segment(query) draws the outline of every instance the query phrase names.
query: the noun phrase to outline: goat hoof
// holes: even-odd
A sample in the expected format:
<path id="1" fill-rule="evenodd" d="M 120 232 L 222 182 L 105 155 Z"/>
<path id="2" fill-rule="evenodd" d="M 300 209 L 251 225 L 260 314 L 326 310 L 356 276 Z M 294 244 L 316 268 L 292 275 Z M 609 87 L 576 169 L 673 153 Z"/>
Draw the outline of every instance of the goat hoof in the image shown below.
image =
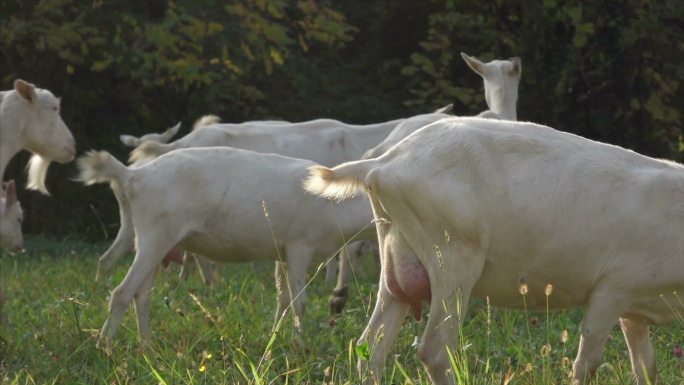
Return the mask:
<path id="1" fill-rule="evenodd" d="M 341 289 L 335 289 L 332 294 L 330 298 L 329 305 L 330 303 L 331 314 L 339 314 L 342 312 L 345 305 L 348 299 L 348 289 L 349 288 L 345 287 Z"/>

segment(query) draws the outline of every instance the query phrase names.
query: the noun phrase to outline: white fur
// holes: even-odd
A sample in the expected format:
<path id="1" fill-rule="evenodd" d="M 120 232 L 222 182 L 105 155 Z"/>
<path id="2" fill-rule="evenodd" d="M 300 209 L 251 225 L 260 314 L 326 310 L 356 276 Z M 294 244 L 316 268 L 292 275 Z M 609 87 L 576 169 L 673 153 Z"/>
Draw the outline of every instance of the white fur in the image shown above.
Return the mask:
<path id="1" fill-rule="evenodd" d="M 129 147 L 136 147 L 145 142 L 150 141 L 160 143 L 168 143 L 178 132 L 181 126 L 180 122 L 161 133 L 150 133 L 137 137 L 125 134 L 120 135 L 120 141 L 125 145 Z M 220 118 L 215 115 L 204 115 L 195 121 L 193 125 L 193 130 L 206 126 L 216 124 L 220 122 Z"/>
<path id="2" fill-rule="evenodd" d="M 103 335 L 111 340 L 127 307 L 135 297 L 140 333 L 143 338 L 149 338 L 148 313 L 148 292 L 152 285 L 155 268 L 172 248 L 176 247 L 222 262 L 244 262 L 263 259 L 276 261 L 276 283 L 279 290 L 276 319 L 281 318 L 292 298 L 295 316 L 301 316 L 305 300 L 304 289 L 307 269 L 312 259 L 327 256 L 345 241 L 358 234 L 361 239 L 374 237 L 375 229 L 371 224 L 372 215 L 365 197 L 339 204 L 320 198 L 313 198 L 301 188 L 308 168 L 316 164 L 310 161 L 223 147 L 176 150 L 137 168 L 124 166 L 107 153 L 90 153 L 79 160 L 80 179 L 87 184 L 107 181 L 130 206 L 131 225 L 136 241 L 136 256 L 124 280 L 112 293 L 109 318 L 103 328 Z"/>
<path id="3" fill-rule="evenodd" d="M 489 109 L 479 114 L 480 117 L 494 118 L 506 120 L 517 120 L 517 112 L 516 107 L 518 96 L 518 88 L 522 70 L 522 66 L 520 58 L 516 57 L 506 60 L 494 60 L 487 63 L 483 63 L 471 56 L 461 53 L 462 57 L 470 68 L 481 76 L 484 82 L 485 98 L 487 105 Z"/>
<path id="4" fill-rule="evenodd" d="M 71 133 L 59 115 L 60 100 L 47 90 L 37 88 L 33 85 L 19 79 L 14 82 L 14 90 L 4 91 L 0 100 L 0 180 L 6 167 L 12 157 L 18 152 L 25 149 L 33 153 L 29 168 L 28 188 L 34 189 L 48 195 L 48 191 L 45 185 L 45 177 L 50 161 L 56 161 L 62 163 L 70 162 L 75 157 L 75 142 Z"/>
<path id="5" fill-rule="evenodd" d="M 160 143 L 166 143 L 174 137 L 177 133 L 181 126 L 180 122 L 174 126 L 169 128 L 161 133 L 151 133 L 138 137 L 130 135 L 124 134 L 120 135 L 120 141 L 125 145 L 131 147 L 136 147 L 145 142 L 146 141 L 152 141 Z"/>
<path id="6" fill-rule="evenodd" d="M 553 284 L 553 294 L 547 299 L 551 309 L 585 308 L 579 351 L 574 364 L 573 384 L 580 384 L 598 368 L 606 338 L 620 318 L 638 384 L 655 383 L 655 358 L 649 338 L 649 326 L 671 323 L 684 309 L 672 292 L 684 292 L 684 165 L 649 158 L 627 150 L 534 124 L 471 118 L 455 118 L 439 121 L 414 133 L 378 158 L 345 164 L 331 169 L 314 167 L 307 188 L 332 198 L 345 198 L 359 187 L 368 193 L 375 214 L 383 262 L 388 258 L 400 263 L 419 261 L 428 273 L 432 295 L 429 316 L 418 352 L 434 384 L 452 384 L 454 378 L 445 372 L 450 366 L 446 348 L 456 349 L 460 327 L 470 296 L 488 297 L 494 306 L 521 308 L 524 300 L 518 290 L 522 282 L 529 288 L 525 298 L 527 309 L 544 310 L 546 306 L 545 285 Z M 385 283 L 390 277 L 382 276 L 377 306 L 359 342 L 369 342 L 370 362 L 360 362 L 360 369 L 368 365 L 376 381 L 383 373 L 385 358 L 410 306 L 394 298 Z"/>
<path id="7" fill-rule="evenodd" d="M 311 121 L 298 123 L 281 123 L 269 122 L 265 125 L 258 122 L 249 122 L 237 124 L 217 124 L 204 127 L 200 130 L 195 130 L 180 139 L 168 144 L 149 142 L 144 143 L 133 151 L 130 158 L 131 162 L 145 161 L 173 150 L 182 148 L 224 146 L 246 149 L 259 152 L 278 154 L 311 160 L 317 163 L 330 166 L 342 162 L 360 158 L 366 150 L 381 142 L 402 119 L 370 125 L 353 125 L 330 119 L 319 119 Z"/>
<path id="8" fill-rule="evenodd" d="M 137 147 L 131 154 L 130 160 L 133 166 L 140 166 L 160 155 L 176 149 L 199 147 L 227 146 L 246 149 L 264 153 L 272 153 L 304 159 L 330 166 L 341 162 L 360 158 L 367 149 L 379 143 L 402 119 L 375 124 L 363 125 L 353 125 L 330 119 L 319 119 L 311 121 L 296 123 L 280 121 L 252 121 L 230 124 L 212 124 L 194 130 L 185 136 L 169 144 L 165 144 L 148 141 Z M 115 261 L 133 249 L 134 237 L 125 199 L 115 190 L 120 209 L 121 227 L 113 244 L 100 258 L 97 278 L 109 270 Z M 196 260 L 201 263 L 204 277 L 211 277 L 212 273 L 204 269 L 208 266 L 200 257 Z M 347 266 L 343 265 L 339 274 L 343 279 L 349 275 Z M 352 246 L 352 254 L 363 245 Z M 187 277 L 185 264 L 180 273 Z M 201 119 L 194 126 L 199 126 Z"/>
<path id="9" fill-rule="evenodd" d="M 23 238 L 21 226 L 23 218 L 23 213 L 20 202 L 17 200 L 15 182 L 11 180 L 2 186 L 2 195 L 0 195 L 0 247 L 12 253 L 23 251 Z"/>

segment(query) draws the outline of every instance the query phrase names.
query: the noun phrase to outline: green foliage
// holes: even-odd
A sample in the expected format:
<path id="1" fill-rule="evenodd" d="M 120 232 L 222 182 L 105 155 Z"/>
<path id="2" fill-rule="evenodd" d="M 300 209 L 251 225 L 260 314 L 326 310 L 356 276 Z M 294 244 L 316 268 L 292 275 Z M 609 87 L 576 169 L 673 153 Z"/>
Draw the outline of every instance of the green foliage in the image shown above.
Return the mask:
<path id="1" fill-rule="evenodd" d="M 684 57 L 683 3 L 678 1 L 651 2 L 647 4 L 638 1 L 590 3 L 548 0 L 540 3 L 503 1 L 484 2 L 467 0 L 456 2 L 432 1 L 442 6 L 429 17 L 429 25 L 425 39 L 401 72 L 407 76 L 413 97 L 407 102 L 412 105 L 429 105 L 432 100 L 461 104 L 455 109 L 475 114 L 485 108 L 481 89 L 457 54 L 460 50 L 487 60 L 509 56 L 519 56 L 524 60 L 518 114 L 521 119 L 539 122 L 596 139 L 624 146 L 654 156 L 683 159 L 679 145 L 683 133 L 681 107 L 684 103 L 684 94 L 679 90 L 684 76 L 680 63 Z"/>
<path id="2" fill-rule="evenodd" d="M 635 0 L 580 3 L 561 0 L 534 2 L 454 0 L 399 1 L 261 0 L 214 1 L 166 0 L 138 1 L 14 0 L 0 2 L 0 89 L 9 89 L 15 77 L 25 78 L 63 97 L 63 117 L 76 136 L 79 150 L 107 149 L 121 159 L 127 156 L 117 138 L 121 133 L 141 134 L 161 130 L 183 120 L 182 136 L 199 116 L 211 112 L 230 122 L 273 118 L 297 121 L 325 117 L 356 123 L 371 123 L 427 112 L 452 102 L 457 115 L 473 115 L 485 109 L 481 79 L 460 60 L 461 51 L 485 60 L 519 55 L 523 64 L 518 110 L 519 119 L 534 121 L 655 156 L 684 160 L 684 134 L 682 118 L 684 71 L 684 2 L 673 0 L 643 3 Z M 47 179 L 54 198 L 43 197 L 33 192 L 19 191 L 26 212 L 25 232 L 63 234 L 78 232 L 94 239 L 113 236 L 118 226 L 116 202 L 106 187 L 85 188 L 69 180 L 75 173 L 73 165 L 53 165 Z M 17 156 L 4 175 L 22 181 L 27 155 Z"/>

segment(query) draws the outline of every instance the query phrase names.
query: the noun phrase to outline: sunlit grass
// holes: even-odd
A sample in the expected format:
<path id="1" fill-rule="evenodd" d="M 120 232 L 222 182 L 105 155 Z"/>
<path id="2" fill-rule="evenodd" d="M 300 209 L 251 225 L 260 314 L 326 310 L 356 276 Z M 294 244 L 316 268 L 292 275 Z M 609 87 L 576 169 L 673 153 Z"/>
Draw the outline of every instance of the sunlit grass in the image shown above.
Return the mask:
<path id="1" fill-rule="evenodd" d="M 272 263 L 224 265 L 214 288 L 204 286 L 195 271 L 187 282 L 177 279 L 177 267 L 158 274 L 152 294 L 151 315 L 153 338 L 151 346 L 143 347 L 138 343 L 134 311 L 128 311 L 111 352 L 96 347 L 96 334 L 105 319 L 109 292 L 124 278 L 130 259 L 123 260 L 103 282 L 94 282 L 97 258 L 105 247 L 72 240 L 53 242 L 42 239 L 29 239 L 27 247 L 32 252 L 21 256 L 2 255 L 0 275 L 8 297 L 6 307 L 9 323 L 0 329 L 0 384 L 304 384 L 358 384 L 355 342 L 365 327 L 377 287 L 377 268 L 371 258 L 365 258 L 368 274 L 357 274 L 343 316 L 333 318 L 329 315 L 328 296 L 332 288 L 318 276 L 307 289 L 309 301 L 303 323 L 306 348 L 299 347 L 293 342 L 291 317 L 286 317 L 275 334 L 271 333 L 275 300 Z M 505 310 L 488 307 L 485 301 L 473 300 L 468 310 L 459 350 L 453 354 L 456 372 L 469 384 L 567 384 L 579 338 L 581 312 L 541 313 Z M 429 384 L 427 376 L 417 358 L 415 340 L 420 337 L 424 322 L 411 319 L 407 320 L 389 357 L 383 384 Z M 684 375 L 684 358 L 675 357 L 674 348 L 684 345 L 684 323 L 678 322 L 667 327 L 655 328 L 652 338 L 656 348 L 660 380 L 665 384 L 680 384 Z M 625 385 L 631 382 L 629 356 L 617 324 L 609 340 L 595 384 Z M 552 290 L 547 297 L 553 303 Z"/>

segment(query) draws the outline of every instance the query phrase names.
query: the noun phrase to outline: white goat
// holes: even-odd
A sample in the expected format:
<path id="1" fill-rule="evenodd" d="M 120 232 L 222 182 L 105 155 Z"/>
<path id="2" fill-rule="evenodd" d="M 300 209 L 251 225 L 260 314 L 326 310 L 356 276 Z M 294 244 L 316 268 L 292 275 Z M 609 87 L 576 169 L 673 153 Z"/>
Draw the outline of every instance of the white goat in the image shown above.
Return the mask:
<path id="1" fill-rule="evenodd" d="M 0 247 L 11 253 L 14 253 L 23 251 L 23 238 L 21 224 L 23 217 L 23 213 L 20 203 L 17 199 L 14 180 L 2 184 L 2 193 L 0 196 Z M 5 300 L 4 292 L 0 284 L 0 324 L 5 323 L 6 317 L 2 311 Z"/>
<path id="2" fill-rule="evenodd" d="M 470 68 L 483 77 L 485 96 L 488 110 L 481 112 L 478 116 L 488 118 L 517 121 L 517 111 L 518 87 L 521 76 L 522 66 L 520 58 L 516 57 L 506 60 L 496 60 L 484 63 L 461 52 L 462 57 Z M 366 159 L 377 157 L 381 155 L 403 139 L 420 128 L 444 118 L 451 117 L 438 109 L 435 113 L 415 116 L 407 119 L 396 126 L 381 143 L 366 152 L 362 158 Z"/>
<path id="3" fill-rule="evenodd" d="M 160 134 L 154 133 L 146 134 L 139 137 L 124 134 L 120 136 L 120 141 L 125 145 L 131 147 L 136 147 L 147 141 L 162 143 L 166 143 L 176 135 L 181 127 L 180 121 L 174 126 L 169 128 Z M 183 279 L 187 279 L 189 271 L 189 265 L 195 260 L 200 270 L 201 277 L 205 283 L 211 286 L 213 283 L 213 264 L 199 256 L 196 258 L 186 253 L 183 258 L 180 275 Z M 205 115 L 198 119 L 193 126 L 193 131 L 204 126 L 216 124 L 220 122 L 220 118 L 215 115 Z M 124 221 L 129 221 L 128 214 L 122 214 L 120 218 L 121 224 L 120 229 L 125 226 Z M 145 162 L 137 162 L 136 166 L 143 164 Z M 96 277 L 96 281 L 99 277 L 99 269 Z M 133 249 L 132 243 L 129 248 L 129 251 Z"/>
<path id="4" fill-rule="evenodd" d="M 519 57 L 514 57 L 507 60 L 495 60 L 487 63 L 483 63 L 476 59 L 461 52 L 462 57 L 470 68 L 483 77 L 486 103 L 489 109 L 479 114 L 480 117 L 501 119 L 506 120 L 517 120 L 517 112 L 516 105 L 518 97 L 518 91 L 522 68 L 521 61 Z"/>
<path id="5" fill-rule="evenodd" d="M 130 161 L 135 162 L 147 160 L 176 149 L 184 148 L 226 146 L 266 153 L 271 153 L 311 160 L 319 164 L 332 165 L 341 162 L 360 158 L 366 150 L 381 142 L 403 119 L 368 125 L 352 125 L 329 119 L 319 119 L 300 123 L 275 123 L 261 124 L 257 122 L 250 122 L 235 124 L 222 124 L 210 125 L 194 131 L 171 143 L 166 144 L 146 142 L 132 151 Z"/>
<path id="6" fill-rule="evenodd" d="M 489 109 L 477 116 L 496 119 L 516 120 L 516 106 L 518 94 L 518 87 L 521 75 L 521 61 L 518 57 L 507 60 L 495 60 L 487 63 L 483 63 L 461 52 L 462 57 L 471 69 L 482 76 L 484 80 L 485 98 Z M 430 114 L 417 115 L 406 119 L 395 127 L 382 142 L 365 153 L 363 159 L 375 158 L 381 155 L 410 134 L 427 125 L 452 116 L 445 114 L 451 111 L 452 105 L 449 105 Z M 340 259 L 337 283 L 332 295 L 330 303 L 332 312 L 336 313 L 341 311 L 346 303 L 348 296 L 348 291 L 347 287 L 351 270 L 349 258 Z M 360 249 L 357 249 L 355 255 L 360 256 Z"/>
<path id="7" fill-rule="evenodd" d="M 23 218 L 23 213 L 20 202 L 18 201 L 16 193 L 16 188 L 14 180 L 3 183 L 2 192 L 2 196 L 0 196 L 0 247 L 12 253 L 23 251 L 23 238 L 21 226 Z"/>
<path id="8" fill-rule="evenodd" d="M 136 147 L 147 141 L 150 141 L 160 143 L 168 143 L 178 132 L 181 126 L 180 122 L 161 133 L 150 133 L 137 137 L 125 134 L 120 135 L 120 141 L 125 145 L 129 147 Z M 193 130 L 206 126 L 216 124 L 220 122 L 220 118 L 215 115 L 204 115 L 194 123 Z"/>
<path id="9" fill-rule="evenodd" d="M 223 147 L 178 150 L 160 157 L 138 168 L 127 168 L 106 152 L 93 152 L 79 159 L 80 179 L 87 184 L 106 182 L 128 202 L 136 240 L 136 256 L 124 280 L 112 293 L 109 317 L 101 332 L 110 342 L 131 300 L 135 301 L 140 336 L 145 340 L 151 336 L 148 322 L 149 290 L 153 283 L 155 267 L 161 263 L 169 252 L 178 248 L 202 255 L 221 262 L 244 262 L 263 259 L 276 260 L 276 284 L 279 292 L 276 320 L 280 319 L 292 299 L 295 317 L 302 315 L 305 299 L 304 290 L 307 266 L 314 257 L 326 256 L 357 233 L 361 239 L 370 239 L 375 233 L 368 201 L 363 197 L 339 205 L 322 198 L 314 199 L 300 187 L 308 169 L 316 163 L 304 160 Z"/>
<path id="10" fill-rule="evenodd" d="M 215 124 L 202 127 L 169 144 L 163 144 L 147 141 L 131 152 L 130 160 L 134 166 L 141 165 L 158 156 L 177 149 L 199 147 L 227 146 L 246 149 L 266 153 L 272 153 L 310 160 L 320 164 L 331 166 L 340 162 L 357 159 L 369 148 L 380 142 L 402 119 L 377 124 L 363 125 L 352 125 L 329 119 L 320 119 L 306 122 L 296 123 L 273 121 L 253 121 L 230 124 Z M 115 240 L 105 253 L 100 257 L 96 279 L 109 271 L 115 262 L 134 249 L 134 236 L 129 205 L 124 196 L 113 187 L 119 206 L 121 226 Z M 204 280 L 213 275 L 206 269 L 207 263 L 199 263 Z"/>
<path id="11" fill-rule="evenodd" d="M 60 100 L 47 90 L 37 88 L 33 85 L 18 78 L 14 83 L 14 90 L 0 92 L 0 179 L 2 179 L 6 167 L 12 157 L 21 150 L 25 149 L 33 153 L 29 163 L 28 180 L 27 188 L 37 190 L 48 195 L 48 191 L 45 185 L 45 179 L 50 162 L 54 160 L 61 163 L 66 163 L 72 161 L 75 155 L 75 142 L 71 133 L 59 115 Z"/>
<path id="12" fill-rule="evenodd" d="M 120 135 L 120 141 L 125 145 L 129 147 L 136 147 L 145 142 L 146 141 L 151 141 L 161 143 L 166 143 L 174 137 L 180 129 L 181 124 L 180 122 L 174 126 L 169 128 L 161 133 L 151 133 L 147 134 L 137 137 L 131 135 L 125 134 Z"/>
<path id="13" fill-rule="evenodd" d="M 422 300 L 430 303 L 429 315 L 418 353 L 434 384 L 454 384 L 447 349 L 456 350 L 460 328 L 471 295 L 488 299 L 496 306 L 545 310 L 547 305 L 556 309 L 579 307 L 585 308 L 578 353 L 573 368 L 573 384 L 581 384 L 593 374 L 599 364 L 606 339 L 616 322 L 620 319 L 638 385 L 656 382 L 655 356 L 649 337 L 649 326 L 673 322 L 684 308 L 676 293 L 684 291 L 684 165 L 650 158 L 636 153 L 535 124 L 471 118 L 448 118 L 419 130 L 378 158 L 344 164 L 331 169 L 315 166 L 306 186 L 310 191 L 341 200 L 353 195 L 358 188 L 367 192 L 373 207 L 381 250 L 382 270 L 376 307 L 359 343 L 369 342 L 370 361 L 359 361 L 360 370 L 370 369 L 369 383 L 380 380 L 386 357 L 409 309 L 420 318 Z M 552 295 L 548 298 L 544 288 L 551 283 Z M 527 293 L 523 298 L 518 291 L 523 284 Z"/>

